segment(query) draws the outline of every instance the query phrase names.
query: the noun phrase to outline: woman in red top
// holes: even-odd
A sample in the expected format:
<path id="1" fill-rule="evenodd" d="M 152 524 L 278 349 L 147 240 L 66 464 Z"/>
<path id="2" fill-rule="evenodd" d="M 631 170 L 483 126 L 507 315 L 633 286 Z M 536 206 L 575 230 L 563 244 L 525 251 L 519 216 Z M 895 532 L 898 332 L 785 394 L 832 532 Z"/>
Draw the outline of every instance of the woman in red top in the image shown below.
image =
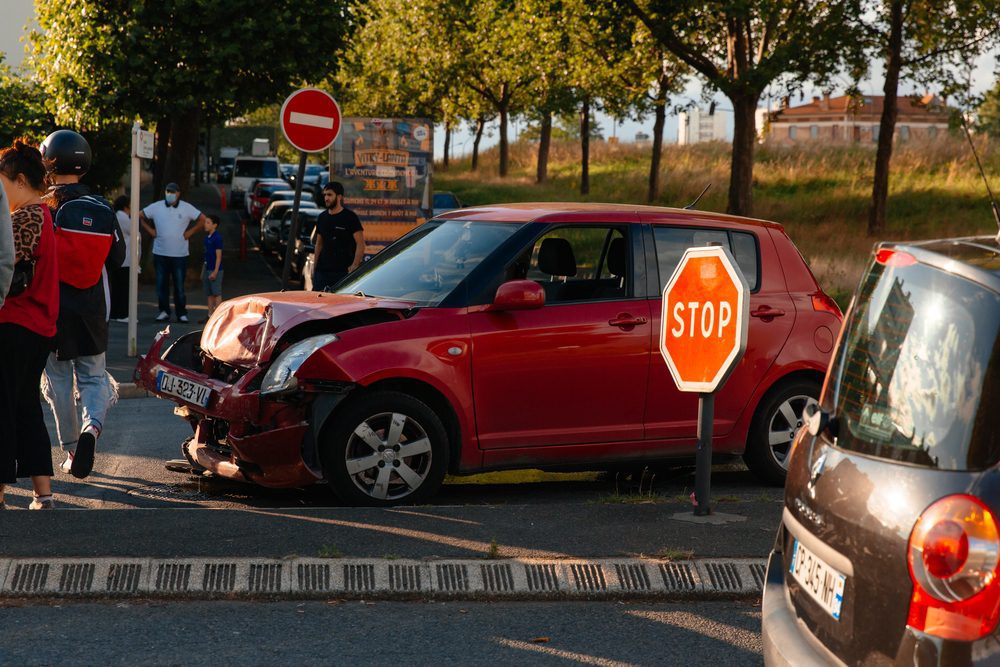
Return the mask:
<path id="1" fill-rule="evenodd" d="M 35 495 L 28 509 L 50 509 L 54 506 L 51 489 L 52 465 L 51 445 L 38 394 L 40 380 L 55 333 L 59 306 L 58 276 L 53 223 L 49 210 L 40 199 L 45 187 L 45 170 L 39 150 L 18 139 L 11 147 L 0 150 L 0 180 L 7 195 L 12 220 L 15 249 L 15 272 L 11 289 L 0 310 L 0 510 L 4 503 L 4 484 L 16 483 L 17 478 L 30 477 Z"/>

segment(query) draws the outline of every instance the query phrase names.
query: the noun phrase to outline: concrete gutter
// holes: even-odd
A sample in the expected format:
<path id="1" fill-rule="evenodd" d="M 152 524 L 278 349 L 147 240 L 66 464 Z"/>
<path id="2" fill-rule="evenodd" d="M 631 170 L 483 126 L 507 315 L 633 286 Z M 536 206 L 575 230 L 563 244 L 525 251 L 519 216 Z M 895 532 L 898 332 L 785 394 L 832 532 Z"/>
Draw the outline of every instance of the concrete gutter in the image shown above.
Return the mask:
<path id="1" fill-rule="evenodd" d="M 134 382 L 118 382 L 118 398 L 121 400 L 125 399 L 144 398 L 154 396 L 142 388 L 137 386 Z"/>
<path id="2" fill-rule="evenodd" d="M 118 557 L 114 558 L 0 559 L 0 599 L 49 597 L 86 599 L 99 598 L 232 599 L 255 598 L 288 599 L 329 598 L 400 600 L 425 599 L 475 600 L 654 600 L 659 601 L 753 597 L 762 594 L 766 565 L 765 559 L 703 559 L 671 562 L 648 559 L 545 560 L 533 559 L 393 559 L 303 558 L 267 559 L 235 558 L 159 559 Z"/>

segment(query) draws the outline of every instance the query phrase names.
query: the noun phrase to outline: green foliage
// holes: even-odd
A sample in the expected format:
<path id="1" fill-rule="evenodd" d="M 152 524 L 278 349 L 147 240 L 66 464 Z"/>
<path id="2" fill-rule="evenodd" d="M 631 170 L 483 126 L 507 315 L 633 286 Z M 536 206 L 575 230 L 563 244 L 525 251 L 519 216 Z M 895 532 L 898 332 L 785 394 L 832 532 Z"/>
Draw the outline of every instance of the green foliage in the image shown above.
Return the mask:
<path id="1" fill-rule="evenodd" d="M 26 137 L 37 143 L 44 139 L 52 125 L 52 118 L 45 110 L 45 96 L 39 86 L 32 81 L 17 74 L 5 63 L 3 55 L 0 51 L 0 146 L 9 146 L 15 138 Z"/>
<path id="2" fill-rule="evenodd" d="M 978 117 L 977 128 L 981 131 L 995 138 L 1000 138 L 1000 77 L 997 82 L 991 90 L 987 92 L 982 102 L 978 108 Z"/>

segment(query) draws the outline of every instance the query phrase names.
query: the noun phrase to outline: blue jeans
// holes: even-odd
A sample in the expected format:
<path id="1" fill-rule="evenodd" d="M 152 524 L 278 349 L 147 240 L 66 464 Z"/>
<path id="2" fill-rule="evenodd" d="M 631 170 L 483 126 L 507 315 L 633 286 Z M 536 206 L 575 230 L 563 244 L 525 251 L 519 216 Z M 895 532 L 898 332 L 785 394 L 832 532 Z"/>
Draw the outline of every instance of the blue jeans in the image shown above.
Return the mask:
<path id="1" fill-rule="evenodd" d="M 82 429 L 92 425 L 102 431 L 108 410 L 117 400 L 117 384 L 106 371 L 105 353 L 60 361 L 54 353 L 50 353 L 45 368 L 41 390 L 53 413 L 57 437 L 61 446 L 73 450 Z M 81 429 L 76 397 L 77 390 L 81 399 L 83 425 Z"/>
<path id="2" fill-rule="evenodd" d="M 188 257 L 172 257 L 155 254 L 153 255 L 159 311 L 170 314 L 169 290 L 171 278 L 173 282 L 173 294 L 177 317 L 187 315 L 186 307 L 185 278 Z"/>

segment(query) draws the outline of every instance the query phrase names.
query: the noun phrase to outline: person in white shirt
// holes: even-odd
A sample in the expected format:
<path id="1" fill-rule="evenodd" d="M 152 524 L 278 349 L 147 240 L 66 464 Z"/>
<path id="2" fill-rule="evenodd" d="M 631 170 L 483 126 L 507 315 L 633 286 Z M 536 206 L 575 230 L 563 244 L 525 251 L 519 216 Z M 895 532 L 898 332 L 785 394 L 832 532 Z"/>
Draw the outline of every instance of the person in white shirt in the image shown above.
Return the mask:
<path id="1" fill-rule="evenodd" d="M 191 204 L 180 199 L 179 186 L 175 183 L 169 183 L 165 189 L 165 198 L 148 206 L 140 212 L 140 221 L 144 229 L 154 239 L 152 251 L 153 255 L 159 310 L 156 321 L 166 321 L 170 319 L 169 287 L 172 280 L 174 301 L 178 322 L 187 323 L 186 297 L 184 284 L 189 252 L 189 240 L 204 224 L 207 217 Z"/>
<path id="2" fill-rule="evenodd" d="M 112 272 L 109 277 L 110 289 L 110 310 L 109 317 L 112 321 L 128 323 L 129 271 L 131 264 L 131 224 L 129 202 L 127 195 L 120 195 L 113 203 L 113 207 L 120 230 L 121 235 L 125 243 L 126 253 L 122 266 Z M 141 243 L 141 239 L 136 240 Z"/>

